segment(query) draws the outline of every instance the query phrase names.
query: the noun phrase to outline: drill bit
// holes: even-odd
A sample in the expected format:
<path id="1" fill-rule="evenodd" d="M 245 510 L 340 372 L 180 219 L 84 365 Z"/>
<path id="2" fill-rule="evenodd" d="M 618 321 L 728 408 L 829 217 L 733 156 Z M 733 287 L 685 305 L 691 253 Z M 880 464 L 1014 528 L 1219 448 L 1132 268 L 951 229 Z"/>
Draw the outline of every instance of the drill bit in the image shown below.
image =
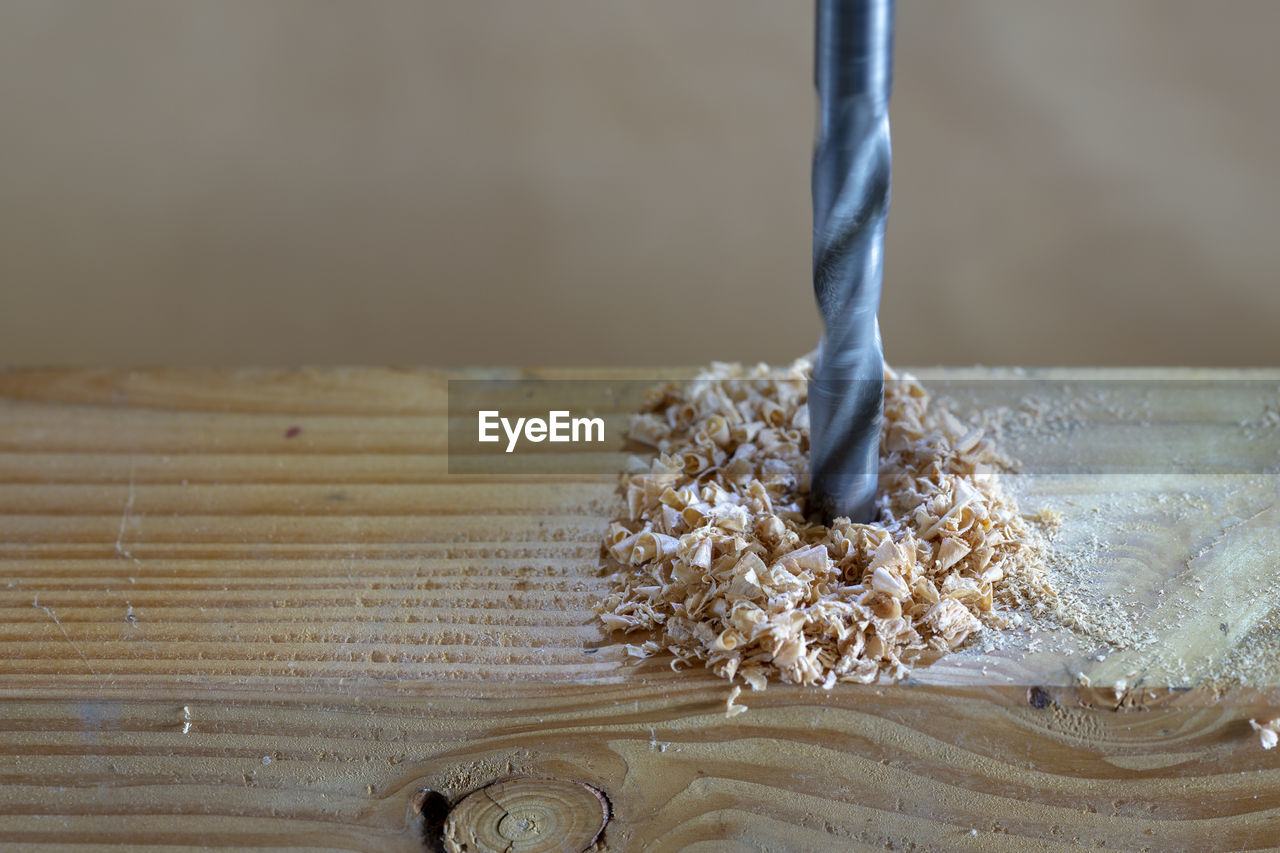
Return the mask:
<path id="1" fill-rule="evenodd" d="M 888 110 L 892 79 L 894 0 L 816 0 L 815 79 L 819 102 L 819 117 L 812 173 L 814 290 L 824 324 L 824 335 L 809 387 L 811 434 L 811 499 L 828 522 L 842 516 L 864 524 L 874 518 L 883 399 L 884 363 L 877 318 L 883 266 L 883 238 L 889 203 L 891 161 Z"/>

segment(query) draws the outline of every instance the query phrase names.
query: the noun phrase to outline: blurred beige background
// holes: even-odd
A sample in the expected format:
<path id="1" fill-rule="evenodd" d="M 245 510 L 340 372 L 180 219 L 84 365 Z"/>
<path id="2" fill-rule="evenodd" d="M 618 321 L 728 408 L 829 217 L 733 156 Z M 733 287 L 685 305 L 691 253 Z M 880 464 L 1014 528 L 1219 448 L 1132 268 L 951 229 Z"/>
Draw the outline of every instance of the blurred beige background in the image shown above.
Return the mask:
<path id="1" fill-rule="evenodd" d="M 809 284 L 809 165 L 813 123 L 811 3 L 732 0 L 385 2 L 295 0 L 0 0 L 0 364 L 689 364 L 717 358 L 783 360 L 811 348 L 820 332 Z M 882 319 L 888 357 L 901 364 L 1277 364 L 1280 199 L 1279 2 L 1180 0 L 901 0 L 894 112 L 895 180 Z"/>

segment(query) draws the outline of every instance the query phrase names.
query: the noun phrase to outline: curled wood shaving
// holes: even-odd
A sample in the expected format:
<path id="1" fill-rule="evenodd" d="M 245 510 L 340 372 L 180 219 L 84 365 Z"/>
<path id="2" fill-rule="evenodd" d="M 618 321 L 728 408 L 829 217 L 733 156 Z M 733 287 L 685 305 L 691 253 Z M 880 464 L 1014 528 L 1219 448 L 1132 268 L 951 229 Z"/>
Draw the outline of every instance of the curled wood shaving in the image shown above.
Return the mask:
<path id="1" fill-rule="evenodd" d="M 674 670 L 700 663 L 726 679 L 764 690 L 769 679 L 819 686 L 905 677 L 912 664 L 957 648 L 986 625 L 1000 626 L 999 606 L 1044 603 L 1054 595 L 1040 574 L 1044 545 L 1029 522 L 1052 522 L 1048 517 L 1024 516 L 1000 487 L 997 474 L 1013 463 L 999 455 L 981 431 L 934 404 L 915 378 L 887 370 L 877 521 L 869 525 L 838 518 L 829 528 L 809 514 L 809 428 L 806 392 L 810 363 L 803 358 L 784 370 L 716 364 L 692 383 L 672 383 L 654 391 L 631 425 L 630 437 L 659 451 L 649 466 L 622 476 L 623 511 L 608 529 L 602 559 L 615 576 L 615 588 L 596 608 L 605 628 L 628 635 L 627 653 L 635 659 L 670 653 Z"/>
<path id="2" fill-rule="evenodd" d="M 747 707 L 736 703 L 737 698 L 741 692 L 741 687 L 735 685 L 731 690 L 726 701 L 726 717 L 730 718 L 747 711 Z"/>
<path id="3" fill-rule="evenodd" d="M 1261 745 L 1264 750 L 1269 750 L 1275 747 L 1280 740 L 1280 718 L 1260 723 L 1254 719 L 1249 720 L 1250 725 L 1253 730 L 1258 732 L 1261 741 Z"/>

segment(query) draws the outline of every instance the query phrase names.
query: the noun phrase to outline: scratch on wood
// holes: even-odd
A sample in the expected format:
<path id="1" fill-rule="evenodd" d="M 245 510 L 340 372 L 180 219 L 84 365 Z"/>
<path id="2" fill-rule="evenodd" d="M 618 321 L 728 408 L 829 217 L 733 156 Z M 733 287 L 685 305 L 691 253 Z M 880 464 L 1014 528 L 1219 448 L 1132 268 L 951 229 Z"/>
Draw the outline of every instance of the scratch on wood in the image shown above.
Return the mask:
<path id="1" fill-rule="evenodd" d="M 34 597 L 32 606 L 45 612 L 59 629 L 66 640 L 77 653 L 85 664 L 88 670 L 94 677 L 99 679 L 99 686 L 102 686 L 99 675 L 81 649 L 73 640 L 52 609 L 48 606 L 38 604 L 38 594 Z"/>
<path id="2" fill-rule="evenodd" d="M 1276 508 L 1276 503 L 1270 503 L 1247 518 L 1223 525 L 1222 531 L 1213 538 L 1210 542 L 1195 553 L 1186 558 L 1185 563 L 1187 571 L 1177 577 L 1181 577 L 1186 574 L 1194 572 L 1194 563 L 1216 549 L 1222 544 L 1233 531 L 1250 524 L 1260 517 Z"/>
<path id="3" fill-rule="evenodd" d="M 132 555 L 131 551 L 124 548 L 123 543 L 124 536 L 129 519 L 132 512 L 136 496 L 136 461 L 130 457 L 130 473 L 128 497 L 124 506 L 115 548 L 117 554 L 131 559 L 140 566 L 142 562 Z"/>

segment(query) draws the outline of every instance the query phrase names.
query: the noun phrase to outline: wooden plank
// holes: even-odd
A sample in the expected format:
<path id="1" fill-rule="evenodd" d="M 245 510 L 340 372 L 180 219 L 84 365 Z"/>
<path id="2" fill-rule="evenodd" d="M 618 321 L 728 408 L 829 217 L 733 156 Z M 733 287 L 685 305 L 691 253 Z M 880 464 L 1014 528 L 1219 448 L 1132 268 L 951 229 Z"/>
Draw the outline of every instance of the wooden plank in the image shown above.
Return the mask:
<path id="1" fill-rule="evenodd" d="M 147 698 L 123 699 L 47 698 L 0 702 L 0 751 L 5 767 L 4 836 L 20 846 L 136 844 L 144 832 L 151 844 L 249 847 L 266 845 L 373 850 L 422 850 L 421 831 L 408 803 L 424 787 L 454 798 L 511 773 L 579 779 L 608 792 L 614 813 L 604 835 L 611 849 L 678 849 L 711 840 L 776 849 L 867 849 L 911 842 L 924 849 L 1024 849 L 1028 839 L 1045 839 L 1045 850 L 1078 845 L 1159 849 L 1243 849 L 1280 833 L 1280 802 L 1274 758 L 1255 747 L 1242 748 L 1239 715 L 1251 706 L 1113 714 L 1062 705 L 1031 708 L 1023 691 L 853 688 L 834 691 L 769 689 L 743 716 L 725 721 L 721 686 L 704 676 L 675 676 L 651 666 L 625 683 L 524 691 L 507 688 L 487 692 L 485 700 L 440 686 L 405 685 L 302 700 L 260 692 L 250 698 L 154 688 Z"/>
<path id="2" fill-rule="evenodd" d="M 1029 467 L 1009 482 L 1025 502 L 1063 511 L 1061 554 L 1092 562 L 1086 579 L 1139 615 L 1154 640 L 1144 648 L 1065 648 L 1031 633 L 987 652 L 980 642 L 899 684 L 822 690 L 777 686 L 748 698 L 749 714 L 724 718 L 725 683 L 700 673 L 671 673 L 660 660 L 632 666 L 595 626 L 590 609 L 607 584 L 596 572 L 597 547 L 614 502 L 612 477 L 450 476 L 445 461 L 446 374 L 431 371 L 365 369 L 282 371 L 11 371 L 0 374 L 0 829 L 0 842 L 16 849 L 84 849 L 141 845 L 377 850 L 424 849 L 423 821 L 413 797 L 428 788 L 452 801 L 512 773 L 582 781 L 604 792 L 613 810 L 602 840 L 607 849 L 678 849 L 712 841 L 765 849 L 1019 849 L 1035 838 L 1040 850 L 1082 844 L 1157 850 L 1259 847 L 1280 837 L 1279 772 L 1246 723 L 1280 709 L 1280 674 L 1273 665 L 1223 694 L 1210 678 L 1223 659 L 1276 642 L 1277 443 L 1262 417 L 1276 401 L 1257 392 L 1280 381 L 1276 371 L 1036 371 L 1038 393 L 1064 418 L 1061 430 L 1009 428 L 1008 441 Z M 1195 395 L 1075 399 L 1065 383 L 1079 379 L 1208 380 Z M 470 375 L 652 379 L 653 371 L 490 371 Z M 1160 694 L 1167 702 L 1122 701 L 1109 689 L 1120 680 Z M 933 372 L 936 381 L 1026 376 L 1009 371 Z M 1077 690 L 1076 672 L 1099 689 Z"/>

